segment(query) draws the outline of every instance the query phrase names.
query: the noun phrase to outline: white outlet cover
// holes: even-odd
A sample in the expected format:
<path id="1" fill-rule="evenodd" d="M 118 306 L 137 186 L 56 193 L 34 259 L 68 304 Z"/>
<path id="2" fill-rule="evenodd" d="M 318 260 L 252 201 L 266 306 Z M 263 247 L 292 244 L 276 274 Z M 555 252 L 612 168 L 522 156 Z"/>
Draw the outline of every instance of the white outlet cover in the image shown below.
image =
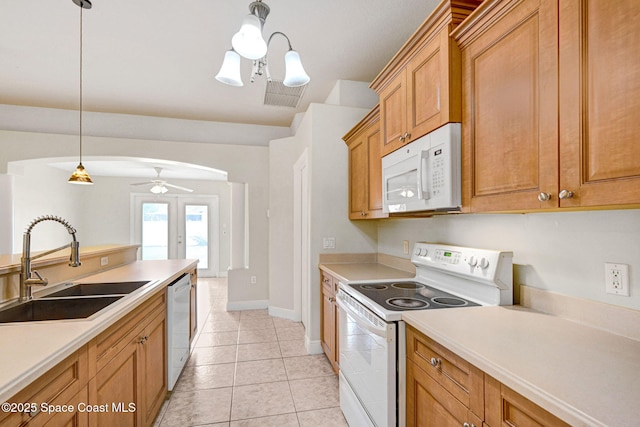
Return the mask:
<path id="1" fill-rule="evenodd" d="M 630 296 L 629 275 L 629 267 L 627 264 L 611 263 L 605 263 L 605 289 L 606 293 L 624 296 Z"/>

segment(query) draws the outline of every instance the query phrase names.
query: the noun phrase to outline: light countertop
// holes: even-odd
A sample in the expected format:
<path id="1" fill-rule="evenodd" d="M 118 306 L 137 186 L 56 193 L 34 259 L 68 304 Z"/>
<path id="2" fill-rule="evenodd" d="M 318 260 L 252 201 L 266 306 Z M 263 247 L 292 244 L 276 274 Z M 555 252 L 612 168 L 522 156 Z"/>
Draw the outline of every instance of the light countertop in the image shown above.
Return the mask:
<path id="1" fill-rule="evenodd" d="M 19 391 L 127 314 L 150 297 L 163 290 L 169 283 L 197 265 L 197 260 L 164 260 L 160 261 L 139 261 L 120 267 L 83 278 L 81 283 L 114 282 L 147 280 L 151 282 L 114 303 L 96 315 L 85 319 L 0 324 L 0 390 L 0 402 L 6 401 Z"/>
<path id="2" fill-rule="evenodd" d="M 517 306 L 504 307 L 472 307 L 449 310 L 424 310 L 403 313 L 403 320 L 501 382 L 573 426 L 626 426 L 637 424 L 640 419 L 640 342 L 564 319 Z"/>
<path id="3" fill-rule="evenodd" d="M 372 281 L 370 282 L 398 279 L 407 279 L 415 277 L 415 274 L 402 270 L 394 268 L 381 264 L 373 263 L 332 263 L 320 264 L 320 269 L 336 277 L 343 282 L 356 281 L 361 282 Z"/>

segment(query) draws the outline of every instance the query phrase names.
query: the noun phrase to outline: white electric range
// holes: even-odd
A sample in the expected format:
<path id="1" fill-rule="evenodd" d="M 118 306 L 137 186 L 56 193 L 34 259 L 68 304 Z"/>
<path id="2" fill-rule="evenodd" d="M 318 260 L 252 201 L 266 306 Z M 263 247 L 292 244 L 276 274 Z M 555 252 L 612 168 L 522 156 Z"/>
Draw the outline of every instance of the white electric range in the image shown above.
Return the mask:
<path id="1" fill-rule="evenodd" d="M 513 292 L 512 269 L 512 252 L 477 249 L 431 243 L 415 243 L 411 262 L 416 266 L 416 276 L 411 279 L 388 280 L 384 281 L 340 282 L 337 298 L 339 309 L 339 326 L 340 406 L 351 427 L 369 426 L 384 427 L 405 425 L 406 420 L 405 413 L 405 325 L 401 318 L 404 311 L 506 305 L 511 305 Z"/>

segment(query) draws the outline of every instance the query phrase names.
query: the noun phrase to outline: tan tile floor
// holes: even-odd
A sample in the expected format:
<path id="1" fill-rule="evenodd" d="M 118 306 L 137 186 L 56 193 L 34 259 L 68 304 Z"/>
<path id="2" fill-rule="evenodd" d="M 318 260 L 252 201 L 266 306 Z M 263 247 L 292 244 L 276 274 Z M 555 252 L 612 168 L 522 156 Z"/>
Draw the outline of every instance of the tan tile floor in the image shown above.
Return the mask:
<path id="1" fill-rule="evenodd" d="M 269 316 L 266 310 L 226 312 L 226 279 L 212 279 L 200 278 L 198 282 L 198 297 L 199 335 L 191 357 L 170 397 L 165 403 L 155 423 L 156 427 L 187 427 L 191 426 L 222 427 L 325 427 L 338 427 L 347 426 L 339 407 L 338 381 L 325 355 L 307 355 L 304 344 L 304 328 L 301 323 Z"/>

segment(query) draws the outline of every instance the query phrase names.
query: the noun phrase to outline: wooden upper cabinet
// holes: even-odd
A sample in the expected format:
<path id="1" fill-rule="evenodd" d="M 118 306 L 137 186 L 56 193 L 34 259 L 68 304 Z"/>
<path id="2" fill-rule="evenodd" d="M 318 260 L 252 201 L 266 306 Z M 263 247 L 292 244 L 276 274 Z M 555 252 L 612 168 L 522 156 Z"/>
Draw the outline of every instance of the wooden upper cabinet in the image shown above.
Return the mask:
<path id="1" fill-rule="evenodd" d="M 461 47 L 463 82 L 463 156 L 462 160 L 463 180 L 463 205 L 466 210 L 477 211 L 528 210 L 555 206 L 554 196 L 558 183 L 558 134 L 557 79 L 558 67 L 557 28 L 557 1 L 547 0 L 486 1 L 453 33 Z M 551 193 L 550 200 L 540 202 L 540 193 Z"/>
<path id="2" fill-rule="evenodd" d="M 459 122 L 461 118 L 460 59 L 458 47 L 448 34 L 481 2 L 478 0 L 449 0 L 441 3 L 370 85 L 379 94 L 381 123 L 382 151 L 383 156 L 449 122 Z"/>
<path id="3" fill-rule="evenodd" d="M 640 63 L 636 50 L 640 42 L 640 34 L 629 17 L 640 15 L 640 1 L 603 2 L 594 0 L 488 0 L 452 33 L 461 48 L 463 83 L 463 206 L 468 212 L 512 211 L 640 204 L 640 145 L 636 140 L 640 132 Z"/>
<path id="4" fill-rule="evenodd" d="M 374 219 L 388 216 L 382 212 L 382 176 L 380 122 L 379 108 L 377 106 L 349 132 L 343 138 L 347 144 L 349 151 L 349 219 Z"/>
<path id="5" fill-rule="evenodd" d="M 640 82 L 640 59 L 638 52 L 640 36 L 635 18 L 640 16 L 640 2 L 633 0 L 606 2 L 595 0 L 560 0 L 559 16 L 560 54 L 560 154 L 561 168 L 559 189 L 573 192 L 573 197 L 561 199 L 560 207 L 635 204 L 640 203 Z"/>

